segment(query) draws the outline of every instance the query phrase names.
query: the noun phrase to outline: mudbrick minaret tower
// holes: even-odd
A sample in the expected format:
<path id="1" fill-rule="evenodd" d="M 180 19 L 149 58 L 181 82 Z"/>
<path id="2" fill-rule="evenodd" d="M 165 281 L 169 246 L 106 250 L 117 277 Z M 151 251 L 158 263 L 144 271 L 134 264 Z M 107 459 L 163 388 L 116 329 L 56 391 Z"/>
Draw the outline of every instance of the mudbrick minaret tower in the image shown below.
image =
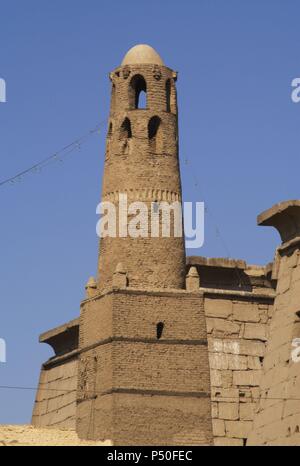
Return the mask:
<path id="1" fill-rule="evenodd" d="M 98 278 L 87 285 L 87 298 L 81 306 L 79 346 L 80 351 L 77 404 L 77 431 L 80 437 L 92 439 L 110 439 L 115 445 L 162 444 L 211 444 L 212 438 L 210 403 L 210 383 L 203 297 L 199 291 L 199 277 L 189 276 L 187 282 L 189 290 L 185 289 L 186 273 L 183 231 L 175 233 L 175 215 L 168 235 L 162 235 L 162 217 L 158 235 L 150 236 L 150 227 L 139 237 L 126 236 L 120 230 L 118 217 L 116 237 L 103 237 L 100 242 L 99 269 Z M 111 107 L 106 148 L 102 201 L 112 203 L 119 213 L 120 194 L 127 196 L 128 203 L 143 202 L 151 212 L 159 212 L 161 203 L 181 204 L 181 187 L 178 152 L 178 120 L 175 82 L 177 74 L 165 65 L 155 50 L 146 45 L 138 45 L 129 50 L 120 66 L 110 74 L 112 85 Z"/>
<path id="2" fill-rule="evenodd" d="M 143 201 L 150 211 L 163 200 L 169 203 L 181 202 L 181 186 L 179 166 L 176 89 L 175 85 L 177 74 L 165 66 L 157 53 L 150 46 L 140 45 L 130 50 L 123 59 L 122 65 L 110 74 L 112 85 L 111 105 L 103 182 L 102 200 L 114 203 L 119 214 L 119 194 L 127 195 L 128 203 Z M 149 231 L 144 231 L 141 237 L 124 236 L 124 229 L 119 228 L 119 218 L 117 218 L 116 238 L 102 238 L 99 261 L 99 288 L 104 289 L 111 286 L 114 273 L 118 263 L 122 263 L 127 275 L 129 287 L 184 289 L 185 275 L 185 255 L 183 234 L 176 238 L 172 227 L 170 237 L 150 237 L 150 220 Z"/>

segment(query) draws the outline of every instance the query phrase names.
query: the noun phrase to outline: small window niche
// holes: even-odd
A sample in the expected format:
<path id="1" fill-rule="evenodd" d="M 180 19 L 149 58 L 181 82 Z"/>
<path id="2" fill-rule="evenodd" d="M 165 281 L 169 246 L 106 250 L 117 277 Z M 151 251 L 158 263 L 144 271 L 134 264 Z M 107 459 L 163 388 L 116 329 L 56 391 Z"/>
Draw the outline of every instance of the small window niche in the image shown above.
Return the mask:
<path id="1" fill-rule="evenodd" d="M 164 323 L 162 322 L 158 322 L 156 326 L 156 332 L 157 340 L 161 339 L 161 338 L 163 334 L 164 327 Z"/>

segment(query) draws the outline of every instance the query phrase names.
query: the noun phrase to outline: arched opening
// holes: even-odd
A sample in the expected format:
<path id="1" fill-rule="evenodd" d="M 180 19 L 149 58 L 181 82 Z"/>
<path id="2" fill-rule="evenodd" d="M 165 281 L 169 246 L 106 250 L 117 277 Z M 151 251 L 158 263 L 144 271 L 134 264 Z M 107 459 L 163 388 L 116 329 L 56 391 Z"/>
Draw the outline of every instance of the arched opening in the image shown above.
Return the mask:
<path id="1" fill-rule="evenodd" d="M 129 85 L 129 108 L 132 109 L 137 109 L 146 108 L 147 106 L 147 87 L 146 82 L 143 76 L 141 75 L 136 75 L 132 77 L 132 78 Z"/>
<path id="2" fill-rule="evenodd" d="M 162 141 L 161 126 L 161 120 L 158 116 L 154 116 L 149 120 L 148 127 L 148 135 L 150 150 L 153 152 L 162 152 L 163 140 Z"/>
<path id="3" fill-rule="evenodd" d="M 149 120 L 148 127 L 148 136 L 149 140 L 156 138 L 161 122 L 160 118 L 158 116 L 154 116 Z"/>
<path id="4" fill-rule="evenodd" d="M 157 339 L 160 339 L 162 336 L 164 327 L 164 323 L 163 322 L 159 322 L 156 327 Z"/>
<path id="5" fill-rule="evenodd" d="M 119 138 L 121 141 L 121 153 L 124 154 L 128 154 L 129 152 L 130 145 L 130 141 L 132 137 L 132 132 L 130 119 L 126 117 L 123 122 L 120 128 L 120 133 Z"/>
<path id="6" fill-rule="evenodd" d="M 131 123 L 129 119 L 129 118 L 126 117 L 123 122 L 120 129 L 120 139 L 128 139 L 132 137 Z"/>
<path id="7" fill-rule="evenodd" d="M 138 98 L 138 102 L 136 108 L 139 109 L 146 109 L 147 105 L 147 96 L 146 91 L 141 90 L 141 91 Z"/>

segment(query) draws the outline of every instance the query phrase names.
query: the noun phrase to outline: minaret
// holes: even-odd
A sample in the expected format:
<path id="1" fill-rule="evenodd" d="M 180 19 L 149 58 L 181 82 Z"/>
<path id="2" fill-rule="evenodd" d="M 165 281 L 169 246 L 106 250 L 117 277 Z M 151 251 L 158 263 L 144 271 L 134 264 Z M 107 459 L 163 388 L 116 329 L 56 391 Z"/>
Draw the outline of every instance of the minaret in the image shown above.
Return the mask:
<path id="1" fill-rule="evenodd" d="M 78 360 L 78 383 L 76 413 L 76 429 L 80 438 L 111 441 L 115 445 L 184 445 L 212 443 L 212 430 L 210 396 L 210 380 L 203 294 L 199 289 L 199 277 L 194 269 L 190 271 L 185 290 L 185 254 L 182 224 L 173 218 L 169 235 L 162 231 L 166 226 L 165 218 L 159 214 L 162 204 L 181 206 L 181 185 L 179 168 L 176 90 L 176 73 L 165 66 L 157 53 L 150 46 L 140 45 L 131 49 L 126 55 L 121 66 L 110 75 L 112 82 L 112 100 L 107 141 L 102 200 L 123 213 L 124 205 L 119 196 L 126 194 L 129 204 L 140 202 L 158 216 L 159 234 L 153 236 L 152 224 L 143 225 L 143 234 L 135 236 L 119 234 L 103 237 L 100 242 L 99 271 L 98 281 L 90 279 L 86 287 L 86 299 L 81 303 Z M 141 93 L 146 93 L 146 101 L 141 109 Z"/>
<path id="2" fill-rule="evenodd" d="M 170 237 L 163 237 L 161 227 L 158 237 L 151 237 L 151 223 L 150 214 L 161 201 L 181 203 L 181 186 L 178 151 L 178 122 L 176 88 L 177 73 L 165 66 L 161 58 L 153 48 L 147 45 L 136 45 L 126 54 L 121 65 L 110 74 L 112 86 L 110 115 L 108 129 L 102 193 L 102 201 L 111 201 L 119 213 L 119 196 L 126 194 L 129 204 L 143 201 L 148 206 L 148 231 L 141 231 L 141 237 L 124 236 L 124 229 L 119 229 L 119 216 L 117 216 L 117 224 L 116 237 L 102 238 L 100 244 L 99 269 L 99 288 L 104 289 L 111 287 L 113 275 L 118 263 L 122 263 L 127 275 L 129 287 L 138 288 L 184 288 L 185 274 L 185 255 L 183 234 L 179 237 L 174 237 L 174 227 L 170 228 Z"/>

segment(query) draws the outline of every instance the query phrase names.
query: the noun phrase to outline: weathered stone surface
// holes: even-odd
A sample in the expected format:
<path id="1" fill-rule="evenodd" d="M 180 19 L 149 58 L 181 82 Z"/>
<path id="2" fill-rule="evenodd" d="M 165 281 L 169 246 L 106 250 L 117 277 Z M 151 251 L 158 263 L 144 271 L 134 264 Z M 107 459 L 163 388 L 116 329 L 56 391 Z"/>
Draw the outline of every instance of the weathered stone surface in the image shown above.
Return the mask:
<path id="1" fill-rule="evenodd" d="M 247 439 L 250 430 L 252 426 L 252 422 L 250 421 L 225 421 L 226 430 L 226 434 L 230 437 Z"/>
<path id="2" fill-rule="evenodd" d="M 225 437 L 217 437 L 216 439 L 215 437 L 214 444 L 216 446 L 244 446 L 244 443 L 242 439 Z"/>
<path id="3" fill-rule="evenodd" d="M 233 308 L 233 316 L 234 320 L 244 322 L 259 322 L 260 320 L 259 312 L 257 306 L 256 306 L 252 303 L 244 303 L 240 302 L 238 303 L 234 303 Z"/>
<path id="4" fill-rule="evenodd" d="M 224 354 L 224 358 L 225 357 L 227 356 L 228 360 L 228 369 L 237 370 L 246 370 L 248 367 L 247 356 L 237 355 L 233 354 Z"/>
<path id="5" fill-rule="evenodd" d="M 225 299 L 212 299 L 206 298 L 205 301 L 205 314 L 209 317 L 224 318 L 228 318 L 232 313 L 233 308 L 232 301 L 228 299 L 224 300 Z"/>
<path id="6" fill-rule="evenodd" d="M 259 358 L 258 356 L 248 356 L 247 360 L 248 360 L 247 364 L 249 369 L 258 370 L 262 369 L 262 366 L 263 358 Z"/>
<path id="7" fill-rule="evenodd" d="M 213 430 L 213 435 L 216 437 L 224 437 L 225 435 L 225 424 L 224 420 L 218 419 L 214 419 L 212 420 Z"/>
<path id="8" fill-rule="evenodd" d="M 239 334 L 240 326 L 237 324 L 224 319 L 211 318 L 207 318 L 206 320 L 207 328 L 207 332 L 210 333 L 215 332 L 219 334 L 230 335 L 235 335 Z"/>
<path id="9" fill-rule="evenodd" d="M 234 371 L 233 376 L 233 381 L 234 385 L 241 386 L 259 386 L 260 381 L 262 373 L 261 371 L 249 370 L 245 371 Z"/>
<path id="10" fill-rule="evenodd" d="M 293 280 L 299 269 L 300 225 L 300 201 L 287 201 L 277 205 L 260 215 L 258 220 L 261 225 L 271 225 L 277 228 L 281 236 L 283 243 L 277 250 L 277 292 L 274 305 L 274 310 L 269 328 L 269 335 L 263 367 L 263 373 L 260 384 L 260 400 L 255 411 L 253 425 L 248 441 L 249 445 L 292 445 L 299 444 L 300 418 L 297 400 L 292 398 L 299 396 L 299 390 L 293 390 L 300 378 L 300 366 L 292 361 L 292 340 L 297 331 L 297 324 L 299 317 L 296 313 L 300 306 L 300 283 Z"/>
<path id="11" fill-rule="evenodd" d="M 240 406 L 240 419 L 243 420 L 248 421 L 252 421 L 254 417 L 255 407 L 255 403 L 241 403 Z"/>
<path id="12" fill-rule="evenodd" d="M 266 330 L 266 326 L 262 324 L 245 323 L 244 338 L 246 339 L 266 341 L 267 339 Z"/>
<path id="13" fill-rule="evenodd" d="M 220 419 L 229 420 L 235 420 L 239 419 L 239 404 L 237 403 L 222 402 L 220 403 L 219 404 L 219 417 Z"/>

